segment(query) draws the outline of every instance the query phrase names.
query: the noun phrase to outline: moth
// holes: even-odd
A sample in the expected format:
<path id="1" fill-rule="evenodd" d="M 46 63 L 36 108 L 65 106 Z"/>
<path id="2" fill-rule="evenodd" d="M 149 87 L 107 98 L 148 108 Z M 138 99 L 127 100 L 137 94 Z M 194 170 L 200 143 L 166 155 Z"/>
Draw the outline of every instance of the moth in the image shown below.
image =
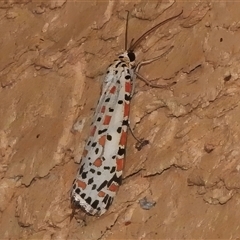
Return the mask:
<path id="1" fill-rule="evenodd" d="M 162 25 L 176 18 L 182 14 L 182 10 L 180 13 L 161 22 L 143 34 L 139 39 L 134 42 L 132 41 L 129 48 L 127 50 L 127 29 L 125 37 L 125 47 L 126 51 L 123 53 L 108 67 L 102 86 L 101 94 L 96 108 L 94 114 L 91 126 L 91 131 L 86 143 L 82 156 L 78 172 L 73 184 L 71 192 L 71 201 L 73 208 L 80 208 L 90 215 L 100 216 L 108 210 L 112 203 L 120 185 L 121 185 L 123 168 L 125 159 L 125 150 L 127 138 L 127 132 L 129 124 L 130 103 L 132 96 L 134 83 L 136 76 L 135 72 L 138 68 L 135 64 L 135 56 L 134 51 L 143 39 Z"/>

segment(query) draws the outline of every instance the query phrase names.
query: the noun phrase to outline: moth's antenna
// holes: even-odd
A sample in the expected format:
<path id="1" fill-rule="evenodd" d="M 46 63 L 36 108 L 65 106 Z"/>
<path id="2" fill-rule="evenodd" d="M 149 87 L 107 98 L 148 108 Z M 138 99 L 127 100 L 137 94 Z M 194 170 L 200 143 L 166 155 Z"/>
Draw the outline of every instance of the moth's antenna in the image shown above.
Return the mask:
<path id="1" fill-rule="evenodd" d="M 125 50 L 127 51 L 128 37 L 128 24 L 129 16 L 129 12 L 130 11 L 126 10 L 127 14 L 126 24 L 125 35 Z"/>
<path id="2" fill-rule="evenodd" d="M 128 52 L 133 52 L 134 50 L 139 44 L 142 40 L 146 38 L 146 36 L 147 36 L 161 26 L 170 21 L 176 18 L 182 14 L 183 12 L 183 10 L 180 10 L 182 11 L 178 14 L 163 21 L 158 24 L 146 32 L 133 43 L 130 46 L 128 50 Z"/>

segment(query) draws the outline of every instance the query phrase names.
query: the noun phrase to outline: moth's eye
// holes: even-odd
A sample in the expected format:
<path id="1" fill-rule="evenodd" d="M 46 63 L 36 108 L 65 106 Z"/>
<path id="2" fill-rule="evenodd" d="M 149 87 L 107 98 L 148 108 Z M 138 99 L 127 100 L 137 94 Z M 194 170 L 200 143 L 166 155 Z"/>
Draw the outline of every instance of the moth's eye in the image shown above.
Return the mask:
<path id="1" fill-rule="evenodd" d="M 128 56 L 131 63 L 132 62 L 135 60 L 135 54 L 132 52 L 128 52 Z"/>

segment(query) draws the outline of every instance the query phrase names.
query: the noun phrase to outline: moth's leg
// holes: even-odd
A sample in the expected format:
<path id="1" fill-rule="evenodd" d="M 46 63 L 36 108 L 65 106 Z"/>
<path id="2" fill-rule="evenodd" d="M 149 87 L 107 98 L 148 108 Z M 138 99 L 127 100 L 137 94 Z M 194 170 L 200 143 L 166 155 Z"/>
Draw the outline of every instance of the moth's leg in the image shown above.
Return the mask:
<path id="1" fill-rule="evenodd" d="M 133 96 L 135 91 L 136 81 L 136 76 L 137 75 L 133 74 L 132 79 L 132 84 L 131 82 L 132 86 L 132 87 L 130 95 L 131 99 Z"/>
<path id="2" fill-rule="evenodd" d="M 70 223 L 75 216 L 75 219 L 79 222 L 80 222 L 85 226 L 87 225 L 86 220 L 86 216 L 88 215 L 84 212 L 78 207 L 77 208 L 73 201 L 73 199 L 71 199 L 71 203 L 72 213 L 70 215 Z"/>
<path id="3" fill-rule="evenodd" d="M 143 138 L 139 139 L 140 138 L 136 137 L 133 131 L 133 130 L 130 125 L 130 120 L 128 120 L 128 126 L 129 130 L 131 133 L 133 137 L 137 142 L 135 145 L 135 147 L 139 152 L 145 145 L 149 144 L 149 141 Z"/>
<path id="4" fill-rule="evenodd" d="M 167 85 L 154 84 L 139 73 L 140 68 L 145 65 L 147 65 L 167 55 L 173 48 L 173 46 L 171 46 L 168 50 L 159 56 L 156 57 L 145 61 L 143 61 L 137 64 L 136 69 L 135 67 L 135 72 L 136 76 L 137 76 L 149 86 L 156 88 L 164 88 L 169 87 L 177 83 L 175 82 L 172 83 Z M 156 80 L 158 79 L 154 79 L 152 80 Z"/>

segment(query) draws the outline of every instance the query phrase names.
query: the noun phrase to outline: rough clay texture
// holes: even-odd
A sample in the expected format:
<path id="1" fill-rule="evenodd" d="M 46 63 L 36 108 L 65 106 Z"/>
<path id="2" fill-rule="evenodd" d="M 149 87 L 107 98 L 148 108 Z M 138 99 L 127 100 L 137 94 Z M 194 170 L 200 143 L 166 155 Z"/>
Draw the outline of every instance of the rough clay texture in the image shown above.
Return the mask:
<path id="1" fill-rule="evenodd" d="M 193 1 L 136 1 L 132 3 L 128 1 L 47 1 L 14 0 L 0 2 L 0 43 L 1 49 L 0 66 L 0 239 L 201 239 L 234 239 L 239 237 L 240 199 L 240 124 L 240 83 L 239 79 L 240 39 L 239 3 L 223 1 L 218 2 L 202 1 L 197 3 Z M 71 210 L 69 196 L 71 185 L 76 173 L 86 138 L 89 133 L 91 118 L 99 96 L 102 78 L 107 67 L 124 49 L 124 39 L 126 10 L 130 10 L 129 31 L 129 38 L 137 38 L 148 29 L 163 20 L 178 13 L 183 9 L 182 16 L 163 26 L 141 43 L 136 52 L 138 62 L 160 55 L 172 46 L 175 46 L 166 56 L 151 64 L 141 68 L 140 73 L 149 79 L 156 79 L 153 83 L 166 85 L 176 81 L 176 85 L 166 88 L 151 88 L 137 78 L 136 91 L 131 104 L 131 125 L 136 135 L 151 142 L 137 152 L 135 139 L 129 134 L 123 184 L 108 212 L 100 218 L 87 216 L 84 221 L 75 217 L 70 221 Z"/>

